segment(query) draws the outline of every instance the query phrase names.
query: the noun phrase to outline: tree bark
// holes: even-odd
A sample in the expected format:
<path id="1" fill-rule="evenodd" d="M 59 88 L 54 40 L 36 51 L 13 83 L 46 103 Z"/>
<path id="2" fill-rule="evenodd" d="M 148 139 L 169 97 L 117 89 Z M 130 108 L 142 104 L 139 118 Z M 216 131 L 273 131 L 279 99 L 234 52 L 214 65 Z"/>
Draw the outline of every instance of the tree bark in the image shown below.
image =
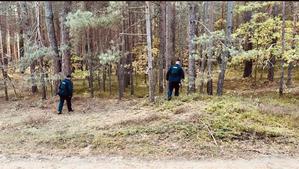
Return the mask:
<path id="1" fill-rule="evenodd" d="M 35 10 L 37 25 L 37 38 L 35 44 L 36 42 L 38 46 L 41 47 L 43 46 L 43 40 L 41 34 L 41 30 L 40 17 L 39 2 L 35 2 Z M 44 75 L 45 77 L 44 72 L 44 68 L 43 57 L 41 57 L 40 59 L 39 57 L 39 62 L 40 66 L 39 66 L 41 77 L 41 85 L 42 99 L 45 100 L 46 98 L 46 85 Z"/>
<path id="2" fill-rule="evenodd" d="M 124 81 L 125 83 L 124 74 L 125 76 L 124 70 L 125 72 L 124 66 L 125 64 L 126 52 L 125 35 L 123 34 L 121 38 L 121 44 L 122 42 L 121 47 L 122 55 L 119 61 L 118 71 L 119 87 L 119 99 L 120 101 L 123 96 L 124 96 L 125 86 Z M 125 20 L 123 20 L 122 25 L 122 31 L 124 34 L 125 30 Z M 123 16 L 125 16 L 125 12 L 123 8 Z"/>
<path id="3" fill-rule="evenodd" d="M 11 48 L 10 44 L 11 42 L 10 33 L 11 35 L 10 28 L 11 30 L 10 26 L 8 13 L 7 12 L 6 19 L 6 36 L 7 34 L 6 39 L 7 53 L 8 61 L 10 62 L 13 60 L 11 60 L 12 58 L 11 55 L 12 57 L 11 52 Z"/>
<path id="4" fill-rule="evenodd" d="M 70 11 L 72 1 L 65 1 L 64 0 L 63 5 L 60 15 L 60 21 L 61 27 L 60 25 L 61 31 L 61 46 L 63 49 L 61 53 L 62 53 L 62 71 L 65 76 L 70 75 L 71 75 L 72 71 L 71 66 L 71 57 L 70 44 L 69 29 L 65 22 L 66 22 L 66 17 L 67 15 Z"/>
<path id="5" fill-rule="evenodd" d="M 205 53 L 203 51 L 202 53 L 202 57 L 200 69 L 201 74 L 200 87 L 199 85 L 200 91 L 200 93 L 204 93 L 204 78 L 206 77 L 204 77 L 206 66 L 206 59 L 207 57 Z M 203 8 L 203 15 L 202 19 L 204 24 L 207 25 L 208 11 L 209 4 L 208 1 L 204 1 Z M 205 50 L 206 50 L 207 46 L 208 45 L 203 45 L 202 47 L 202 51 Z M 207 33 L 209 32 L 205 29 L 203 29 L 203 33 L 209 34 Z"/>
<path id="6" fill-rule="evenodd" d="M 226 38 L 225 45 L 228 47 L 232 46 L 231 45 L 231 36 L 233 25 L 233 1 L 228 1 L 227 4 L 227 19 L 226 34 Z M 220 71 L 218 81 L 217 88 L 217 95 L 220 96 L 223 94 L 223 89 L 225 74 L 226 71 L 227 61 L 229 55 L 229 51 L 227 50 L 225 50 L 222 55 L 221 61 L 222 61 L 220 69 L 221 69 L 221 73 Z"/>
<path id="7" fill-rule="evenodd" d="M 92 33 L 92 29 L 89 27 L 87 27 L 86 30 L 86 34 L 87 40 L 86 38 L 87 52 L 88 63 L 89 77 L 89 83 L 90 97 L 94 98 L 94 94 L 93 79 L 94 79 L 93 76 L 93 54 L 92 52 L 93 50 L 91 46 L 92 42 L 92 38 L 93 34 Z"/>
<path id="8" fill-rule="evenodd" d="M 212 70 L 212 59 L 213 55 L 212 51 L 213 43 L 213 38 L 210 43 L 209 41 L 208 48 L 208 55 L 207 66 L 208 70 L 207 75 L 207 94 L 209 95 L 213 95 L 213 87 Z M 209 7 L 209 16 L 208 27 L 211 32 L 215 31 L 214 30 L 214 2 L 212 1 L 210 1 Z"/>
<path id="9" fill-rule="evenodd" d="M 130 60 L 130 81 L 131 89 L 130 87 L 131 90 L 130 91 L 131 95 L 134 95 L 134 85 L 133 70 L 133 53 L 131 53 L 129 54 Z"/>
<path id="10" fill-rule="evenodd" d="M 18 46 L 19 52 L 19 58 L 20 60 L 23 56 L 24 58 L 24 37 L 23 33 L 24 31 L 23 29 L 24 21 L 23 17 L 26 16 L 26 13 L 23 13 L 21 6 L 22 5 L 24 5 L 24 2 L 20 2 L 16 4 L 18 5 L 17 6 L 18 22 L 20 23 L 19 30 L 19 39 L 18 44 L 19 42 Z"/>
<path id="11" fill-rule="evenodd" d="M 125 87 L 124 91 L 129 86 L 130 82 L 130 70 L 128 66 L 129 64 L 130 66 L 130 56 L 129 51 L 130 53 L 130 48 L 131 44 L 130 37 L 126 35 L 124 35 L 125 41 L 125 49 L 126 53 L 128 52 L 125 57 L 124 60 L 124 89 Z M 124 25 L 124 27 L 129 33 L 130 31 L 130 15 L 126 8 L 125 12 L 124 10 L 125 18 L 129 18 L 123 21 Z M 126 2 L 128 5 L 129 8 L 130 6 L 130 1 Z M 124 31 L 123 33 L 125 33 Z"/>
<path id="12" fill-rule="evenodd" d="M 165 52 L 166 40 L 166 20 L 166 1 L 160 1 L 160 8 L 159 25 L 159 34 L 160 38 L 159 53 L 159 93 L 163 93 L 164 85 L 163 87 L 164 77 L 163 71 L 164 65 Z"/>
<path id="13" fill-rule="evenodd" d="M 285 25 L 286 27 L 285 22 L 285 1 L 282 1 L 282 55 L 284 54 L 285 46 Z M 281 64 L 281 75 L 280 79 L 279 92 L 279 96 L 282 96 L 283 95 L 284 83 L 284 66 L 285 62 L 283 58 L 282 57 Z"/>
<path id="14" fill-rule="evenodd" d="M 165 71 L 168 71 L 172 63 L 173 62 L 174 62 L 175 51 L 174 44 L 174 36 L 175 36 L 174 32 L 175 28 L 174 27 L 175 15 L 174 11 L 175 5 L 173 2 L 166 2 L 166 41 L 165 45 L 166 47 L 165 54 L 166 66 Z M 166 91 L 168 91 L 168 83 L 166 83 Z"/>
<path id="15" fill-rule="evenodd" d="M 6 35 L 5 33 L 5 29 L 3 32 L 1 27 L 0 26 L 0 53 L 1 51 L 0 55 L 1 59 L 0 57 L 1 69 L 2 73 L 4 82 L 4 86 L 5 100 L 7 101 L 9 100 L 7 84 L 8 76 L 7 71 L 7 67 L 8 61 L 6 55 L 6 49 L 3 43 L 4 42 L 5 42 Z"/>
<path id="16" fill-rule="evenodd" d="M 103 68 L 103 72 L 102 77 L 103 75 L 102 79 L 103 77 L 103 90 L 105 93 L 106 89 L 106 73 L 107 75 L 106 70 L 106 65 L 104 65 Z"/>
<path id="17" fill-rule="evenodd" d="M 109 80 L 109 93 L 111 97 L 112 93 L 112 83 L 111 79 L 112 73 L 111 74 L 112 70 L 112 66 L 113 65 L 109 64 L 108 72 Z"/>
<path id="18" fill-rule="evenodd" d="M 188 93 L 194 93 L 195 91 L 195 56 L 194 58 L 195 50 L 195 45 L 193 41 L 195 37 L 196 17 L 195 2 L 189 2 L 189 29 L 188 33 L 189 37 L 189 56 L 188 73 L 188 77 L 189 75 L 188 82 Z"/>
<path id="19" fill-rule="evenodd" d="M 14 50 L 13 48 L 14 54 L 14 61 L 15 63 L 19 61 L 18 56 L 18 33 L 16 32 L 14 32 L 14 39 L 13 46 Z M 15 71 L 15 68 L 14 69 Z"/>
<path id="20" fill-rule="evenodd" d="M 134 95 L 134 87 L 133 68 L 133 64 L 134 54 L 132 50 L 133 50 L 135 44 L 134 40 L 134 36 L 129 36 L 129 53 L 128 57 L 129 69 L 129 78 L 130 90 L 130 94 L 133 95 Z M 133 27 L 134 29 L 133 25 L 135 22 L 134 12 L 133 14 L 129 9 L 129 33 L 135 33 Z M 129 7 L 132 6 L 133 6 L 133 2 L 127 2 L 129 3 Z"/>
<path id="21" fill-rule="evenodd" d="M 148 1 L 146 3 L 146 24 L 147 42 L 147 53 L 148 69 L 149 87 L 149 100 L 150 102 L 154 102 L 154 76 L 153 71 L 152 48 L 151 31 L 151 22 L 150 9 L 150 5 Z"/>
<path id="22" fill-rule="evenodd" d="M 245 62 L 245 63 L 243 75 L 244 78 L 252 76 L 252 72 L 253 62 L 252 60 L 248 60 L 246 61 Z M 244 49 L 245 51 L 252 50 L 252 43 L 249 41 L 250 37 L 248 36 L 247 35 L 246 40 L 244 45 Z M 244 17 L 244 21 L 245 23 L 250 21 L 252 16 L 252 12 L 251 11 L 247 11 L 246 13 L 245 11 Z"/>
<path id="23" fill-rule="evenodd" d="M 60 74 L 58 73 L 61 72 L 61 59 L 59 55 L 58 48 L 57 39 L 55 33 L 53 16 L 52 3 L 51 1 L 45 1 L 45 12 L 47 31 L 48 37 L 50 44 L 51 47 L 54 53 L 53 60 L 53 65 L 54 75 Z M 54 94 L 58 92 L 59 79 L 55 79 L 54 82 Z"/>

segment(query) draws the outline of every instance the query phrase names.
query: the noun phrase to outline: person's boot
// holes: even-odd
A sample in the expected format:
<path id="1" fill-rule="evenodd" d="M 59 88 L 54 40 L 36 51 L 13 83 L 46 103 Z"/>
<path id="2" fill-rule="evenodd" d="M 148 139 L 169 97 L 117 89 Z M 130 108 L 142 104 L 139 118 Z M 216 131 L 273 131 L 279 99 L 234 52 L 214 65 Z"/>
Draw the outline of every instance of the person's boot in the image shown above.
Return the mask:
<path id="1" fill-rule="evenodd" d="M 62 112 L 60 111 L 58 111 L 58 114 L 62 114 Z"/>

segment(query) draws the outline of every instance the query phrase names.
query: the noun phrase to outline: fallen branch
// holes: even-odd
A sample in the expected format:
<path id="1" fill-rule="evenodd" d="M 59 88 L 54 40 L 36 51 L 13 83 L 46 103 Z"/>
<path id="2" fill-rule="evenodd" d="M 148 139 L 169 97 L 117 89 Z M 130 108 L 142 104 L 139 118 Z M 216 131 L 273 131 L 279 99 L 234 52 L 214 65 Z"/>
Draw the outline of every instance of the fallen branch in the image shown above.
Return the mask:
<path id="1" fill-rule="evenodd" d="M 220 148 L 221 152 L 222 153 L 223 153 L 223 149 L 219 146 L 213 134 L 213 133 L 208 125 L 202 121 L 201 120 L 202 123 L 207 129 L 209 133 L 213 139 L 214 142 L 216 146 Z"/>

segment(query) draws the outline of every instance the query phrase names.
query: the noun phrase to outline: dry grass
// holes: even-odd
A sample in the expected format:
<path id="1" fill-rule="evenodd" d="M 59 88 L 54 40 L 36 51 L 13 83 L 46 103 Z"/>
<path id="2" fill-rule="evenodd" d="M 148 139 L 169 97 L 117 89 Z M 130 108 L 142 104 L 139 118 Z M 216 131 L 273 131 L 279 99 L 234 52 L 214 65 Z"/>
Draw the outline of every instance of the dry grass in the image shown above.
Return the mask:
<path id="1" fill-rule="evenodd" d="M 174 113 L 175 115 L 180 114 L 181 114 L 185 113 L 187 108 L 185 107 L 180 107 L 176 109 L 175 108 Z"/>
<path id="2" fill-rule="evenodd" d="M 281 98 L 271 95 L 262 89 L 254 94 L 249 93 L 250 87 L 244 86 L 251 80 L 243 80 L 242 82 L 228 81 L 226 85 L 234 84 L 228 88 L 233 90 L 241 85 L 246 92 L 240 95 L 236 94 L 227 94 L 222 98 L 197 94 L 193 95 L 183 95 L 170 101 L 165 101 L 162 97 L 157 99 L 157 104 L 148 104 L 148 99 L 124 100 L 120 101 L 109 99 L 92 99 L 81 97 L 74 97 L 74 113 L 58 115 L 50 112 L 57 108 L 57 100 L 52 98 L 45 102 L 36 101 L 40 98 L 31 98 L 5 105 L 0 102 L 0 148 L 2 152 L 13 153 L 17 152 L 42 153 L 60 153 L 64 154 L 81 153 L 88 147 L 90 153 L 98 154 L 131 156 L 159 158 L 175 158 L 180 157 L 196 159 L 206 157 L 248 157 L 254 154 L 266 154 L 279 153 L 296 154 L 299 149 L 298 137 L 299 133 L 298 120 L 299 116 L 297 96 L 288 96 Z M 209 126 L 219 145 L 225 152 L 221 153 L 219 147 L 215 145 L 210 133 L 203 124 L 203 122 Z M 275 86 L 269 89 L 275 91 Z M 12 143 L 7 146 L 7 142 Z"/>
<path id="3" fill-rule="evenodd" d="M 138 125 L 147 124 L 151 122 L 160 120 L 164 119 L 168 119 L 170 117 L 164 116 L 154 114 L 149 116 L 148 116 L 144 118 L 130 119 L 121 121 L 121 122 L 114 124 L 118 126 L 123 126 Z"/>
<path id="4" fill-rule="evenodd" d="M 42 125 L 44 125 L 50 121 L 50 117 L 46 115 L 30 115 L 23 121 L 24 125 L 31 127 L 38 127 Z"/>

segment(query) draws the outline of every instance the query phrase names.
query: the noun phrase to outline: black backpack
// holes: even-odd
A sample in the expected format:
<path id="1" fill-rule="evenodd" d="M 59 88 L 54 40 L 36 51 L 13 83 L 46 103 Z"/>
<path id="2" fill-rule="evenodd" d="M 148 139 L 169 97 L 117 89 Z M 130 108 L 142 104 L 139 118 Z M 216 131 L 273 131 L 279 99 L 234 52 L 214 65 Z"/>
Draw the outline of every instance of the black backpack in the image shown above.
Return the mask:
<path id="1" fill-rule="evenodd" d="M 59 87 L 59 93 L 58 91 L 59 96 L 66 96 L 67 94 L 67 82 L 63 81 L 61 81 Z"/>
<path id="2" fill-rule="evenodd" d="M 175 76 L 179 75 L 180 69 L 180 67 L 178 66 L 172 66 L 171 69 L 170 74 Z"/>

